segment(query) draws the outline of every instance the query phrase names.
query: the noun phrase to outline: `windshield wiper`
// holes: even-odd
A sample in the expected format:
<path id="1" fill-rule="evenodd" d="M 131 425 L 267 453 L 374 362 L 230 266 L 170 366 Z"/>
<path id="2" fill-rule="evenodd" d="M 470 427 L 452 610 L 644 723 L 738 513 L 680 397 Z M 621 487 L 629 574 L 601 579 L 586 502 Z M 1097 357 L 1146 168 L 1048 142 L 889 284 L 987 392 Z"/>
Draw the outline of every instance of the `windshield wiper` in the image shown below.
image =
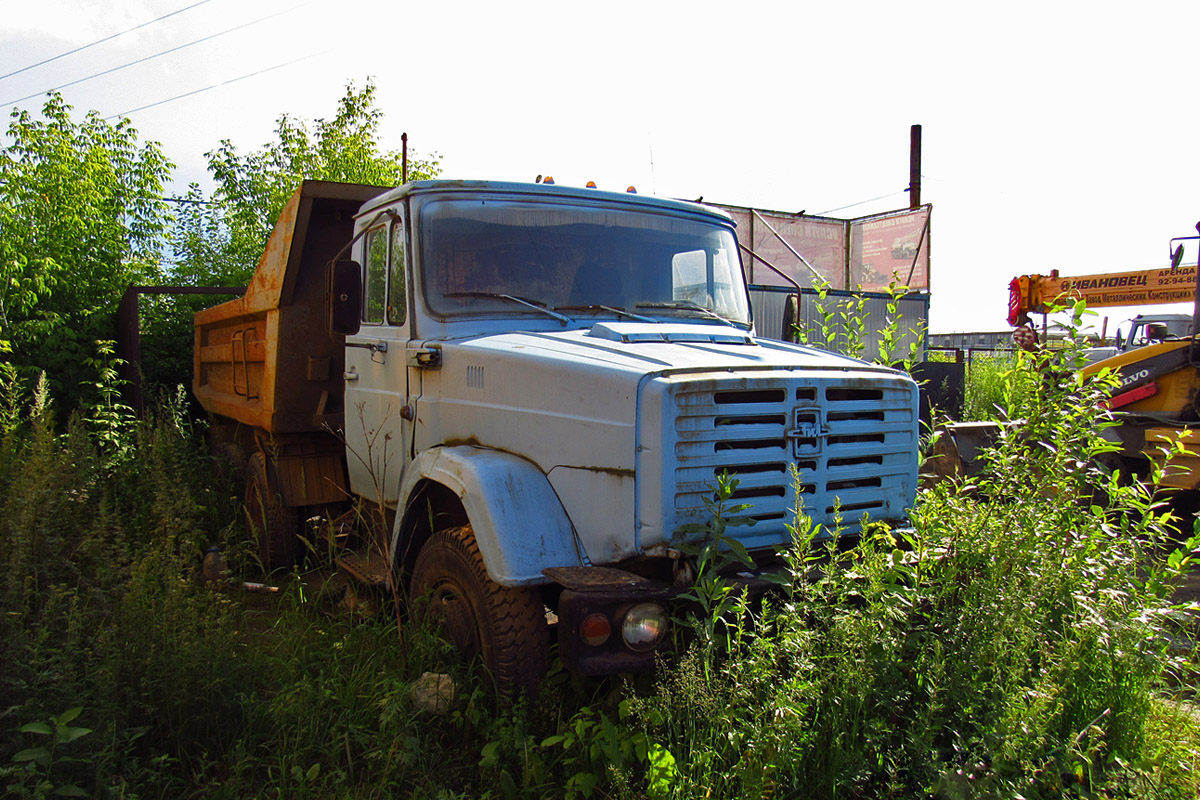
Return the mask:
<path id="1" fill-rule="evenodd" d="M 545 307 L 544 303 L 504 293 L 479 291 L 464 291 L 460 292 L 445 293 L 443 296 L 447 298 L 472 297 L 483 298 L 497 298 L 516 303 L 542 313 L 555 319 L 566 325 L 572 322 L 570 318 Z"/>
<path id="2" fill-rule="evenodd" d="M 668 309 L 699 312 L 710 318 L 715 319 L 732 326 L 741 328 L 748 327 L 743 323 L 739 323 L 725 317 L 713 310 L 689 301 L 669 301 L 667 302 L 646 302 L 636 304 L 635 308 L 645 308 Z"/>
<path id="3" fill-rule="evenodd" d="M 586 304 L 581 305 L 555 306 L 555 310 L 603 310 L 621 317 L 627 317 L 641 322 L 660 323 L 660 320 L 642 315 L 636 314 L 625 309 L 601 304 Z"/>

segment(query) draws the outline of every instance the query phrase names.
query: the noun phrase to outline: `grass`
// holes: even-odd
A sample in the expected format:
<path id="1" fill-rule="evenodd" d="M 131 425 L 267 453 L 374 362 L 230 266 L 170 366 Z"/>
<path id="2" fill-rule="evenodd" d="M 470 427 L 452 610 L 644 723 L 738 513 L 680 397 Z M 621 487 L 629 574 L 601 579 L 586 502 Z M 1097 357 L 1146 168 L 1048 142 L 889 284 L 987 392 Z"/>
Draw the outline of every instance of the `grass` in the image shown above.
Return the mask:
<path id="1" fill-rule="evenodd" d="M 921 495 L 909 532 L 871 525 L 858 547 L 838 549 L 818 538 L 798 508 L 789 568 L 779 592 L 757 603 L 726 593 L 718 578 L 692 592 L 702 614 L 681 619 L 675 653 L 652 674 L 589 682 L 555 671 L 540 699 L 514 704 L 496 698 L 427 631 L 399 626 L 392 612 L 363 617 L 339 611 L 319 571 L 288 579 L 277 596 L 213 590 L 197 574 L 204 548 L 220 543 L 238 576 L 251 576 L 254 566 L 242 536 L 236 492 L 205 450 L 202 437 L 169 402 L 153 420 L 129 420 L 111 405 L 58 427 L 38 394 L 1 403 L 0 507 L 0 785 L 13 797 L 47 797 L 76 790 L 93 797 L 439 798 L 1050 797 L 1194 797 L 1200 794 L 1200 727 L 1191 704 L 1193 665 L 1168 645 L 1181 635 L 1170 597 L 1176 573 L 1191 566 L 1187 547 L 1169 560 L 1163 513 L 1139 487 L 1109 484 L 1107 505 L 1092 505 L 1096 476 L 1086 468 L 1102 445 L 1092 390 L 1046 364 L 1017 363 L 1000 379 L 1007 415 L 1032 421 L 1025 435 L 1006 436 L 978 485 L 943 484 Z M 458 692 L 447 714 L 420 711 L 412 690 L 426 671 L 453 674 Z M 730 556 L 716 546 L 698 554 L 711 576 Z M 737 508 L 714 505 L 714 537 Z"/>
<path id="2" fill-rule="evenodd" d="M 1009 379 L 1017 367 L 1017 356 L 1013 353 L 989 355 L 974 354 L 969 364 L 964 403 L 964 421 L 985 420 L 993 420 L 1002 416 L 1002 411 L 1006 406 L 1006 394 L 1011 392 L 1012 383 Z"/>

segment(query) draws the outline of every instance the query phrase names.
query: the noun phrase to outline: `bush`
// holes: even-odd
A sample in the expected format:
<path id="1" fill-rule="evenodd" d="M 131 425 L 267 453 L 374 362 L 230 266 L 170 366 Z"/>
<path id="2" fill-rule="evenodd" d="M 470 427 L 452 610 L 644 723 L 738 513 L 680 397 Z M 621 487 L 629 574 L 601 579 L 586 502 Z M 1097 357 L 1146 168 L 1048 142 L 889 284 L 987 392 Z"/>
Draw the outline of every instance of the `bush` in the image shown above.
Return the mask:
<path id="1" fill-rule="evenodd" d="M 1004 411 L 1006 407 L 1006 393 L 1013 370 L 1017 367 L 1016 354 L 1001 354 L 986 356 L 975 354 L 968 365 L 964 408 L 963 421 L 994 420 L 1009 417 Z"/>
<path id="2" fill-rule="evenodd" d="M 909 531 L 869 524 L 854 548 L 820 537 L 799 507 L 779 592 L 752 603 L 720 575 L 745 557 L 721 538 L 737 516 L 731 480 L 716 487 L 710 538 L 694 553 L 702 579 L 689 592 L 699 616 L 680 616 L 678 649 L 656 674 L 626 681 L 589 682 L 553 672 L 543 697 L 514 706 L 491 695 L 471 672 L 450 663 L 438 638 L 385 611 L 363 621 L 334 610 L 335 586 L 318 575 L 294 576 L 274 595 L 219 592 L 197 577 L 202 548 L 217 542 L 236 555 L 241 545 L 240 508 L 175 400 L 149 420 L 134 420 L 110 404 L 84 410 L 57 434 L 45 401 L 16 397 L 0 433 L 0 660 L 0 786 L 14 796 L 41 797 L 77 790 L 99 797 L 609 797 L 616 798 L 1197 796 L 1200 730 L 1181 691 L 1192 667 L 1169 649 L 1178 615 L 1169 600 L 1175 575 L 1190 566 L 1190 546 L 1170 552 L 1165 516 L 1144 488 L 1122 484 L 1088 468 L 1105 449 L 1095 387 L 1080 383 L 1059 355 L 1018 358 L 1002 379 L 1006 414 L 1029 422 L 1002 437 L 986 476 L 972 486 L 944 483 L 920 496 Z M 452 674 L 457 698 L 442 715 L 418 710 L 411 691 L 425 671 Z"/>
<path id="3" fill-rule="evenodd" d="M 944 484 L 920 498 L 910 533 L 871 525 L 857 547 L 843 549 L 816 539 L 800 508 L 785 595 L 756 608 L 744 602 L 703 622 L 721 633 L 700 636 L 649 692 L 627 699 L 624 724 L 671 756 L 673 797 L 1097 796 L 1192 796 L 1197 779 L 1170 760 L 1182 752 L 1195 764 L 1195 739 L 1189 748 L 1161 738 L 1167 688 L 1187 665 L 1168 649 L 1176 634 L 1170 589 L 1195 540 L 1166 559 L 1168 520 L 1144 487 L 1124 485 L 1088 468 L 1109 446 L 1099 433 L 1110 422 L 1095 410 L 1101 387 L 1079 382 L 1066 355 L 1021 359 L 1005 379 L 1008 412 L 1031 423 L 1006 434 L 991 456 L 991 476 L 974 486 Z M 614 796 L 640 796 L 648 784 L 649 761 L 643 758 L 641 772 L 614 768 L 612 758 L 594 758 L 588 774 L 603 775 Z M 1092 502 L 1099 483 L 1108 501 L 1103 507 Z"/>

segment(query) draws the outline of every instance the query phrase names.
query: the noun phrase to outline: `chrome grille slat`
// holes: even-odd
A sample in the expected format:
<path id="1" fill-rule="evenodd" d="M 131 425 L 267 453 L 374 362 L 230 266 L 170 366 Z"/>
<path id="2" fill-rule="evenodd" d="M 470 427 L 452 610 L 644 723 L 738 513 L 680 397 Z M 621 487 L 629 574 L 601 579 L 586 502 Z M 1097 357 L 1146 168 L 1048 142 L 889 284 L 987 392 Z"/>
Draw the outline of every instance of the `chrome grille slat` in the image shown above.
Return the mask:
<path id="1" fill-rule="evenodd" d="M 718 426 L 690 431 L 692 435 L 691 441 L 719 442 L 736 439 L 741 440 L 747 440 L 781 438 L 786 430 L 786 422 L 772 425 L 760 424 L 756 425 Z"/>
<path id="2" fill-rule="evenodd" d="M 696 467 L 703 467 L 707 468 L 709 476 L 714 476 L 717 468 L 731 466 L 735 461 L 742 465 L 775 463 L 780 462 L 785 463 L 792 460 L 785 448 L 776 448 L 771 451 L 743 451 L 737 454 L 737 458 L 730 458 L 729 453 L 725 452 L 713 454 L 710 446 L 706 454 L 687 458 L 687 466 L 679 469 L 686 469 Z M 786 469 L 783 474 L 787 474 Z"/>
<path id="3" fill-rule="evenodd" d="M 896 443 L 889 444 L 885 442 L 867 441 L 844 442 L 826 447 L 826 455 L 828 459 L 837 460 L 860 458 L 872 455 L 886 454 L 890 452 L 903 452 L 903 447 Z"/>
<path id="4" fill-rule="evenodd" d="M 865 422 L 857 423 L 834 422 L 829 424 L 830 435 L 847 435 L 859 433 L 889 433 L 894 432 L 908 434 L 908 425 L 904 423 L 883 421 L 872 423 Z"/>

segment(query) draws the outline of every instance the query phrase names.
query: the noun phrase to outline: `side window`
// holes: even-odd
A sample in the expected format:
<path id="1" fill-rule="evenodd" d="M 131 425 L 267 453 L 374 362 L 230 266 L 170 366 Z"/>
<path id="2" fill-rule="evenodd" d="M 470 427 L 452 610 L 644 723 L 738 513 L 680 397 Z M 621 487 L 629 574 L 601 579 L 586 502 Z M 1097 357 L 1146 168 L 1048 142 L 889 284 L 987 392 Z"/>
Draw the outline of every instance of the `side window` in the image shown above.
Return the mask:
<path id="1" fill-rule="evenodd" d="M 403 225 L 398 222 L 391 228 L 390 272 L 388 288 L 387 319 L 391 324 L 403 324 L 406 318 L 407 307 L 406 282 L 405 234 Z"/>
<path id="2" fill-rule="evenodd" d="M 387 279 L 387 228 L 381 228 L 368 232 L 366 242 L 366 276 L 364 298 L 363 321 L 370 323 L 382 323 L 384 319 Z"/>

